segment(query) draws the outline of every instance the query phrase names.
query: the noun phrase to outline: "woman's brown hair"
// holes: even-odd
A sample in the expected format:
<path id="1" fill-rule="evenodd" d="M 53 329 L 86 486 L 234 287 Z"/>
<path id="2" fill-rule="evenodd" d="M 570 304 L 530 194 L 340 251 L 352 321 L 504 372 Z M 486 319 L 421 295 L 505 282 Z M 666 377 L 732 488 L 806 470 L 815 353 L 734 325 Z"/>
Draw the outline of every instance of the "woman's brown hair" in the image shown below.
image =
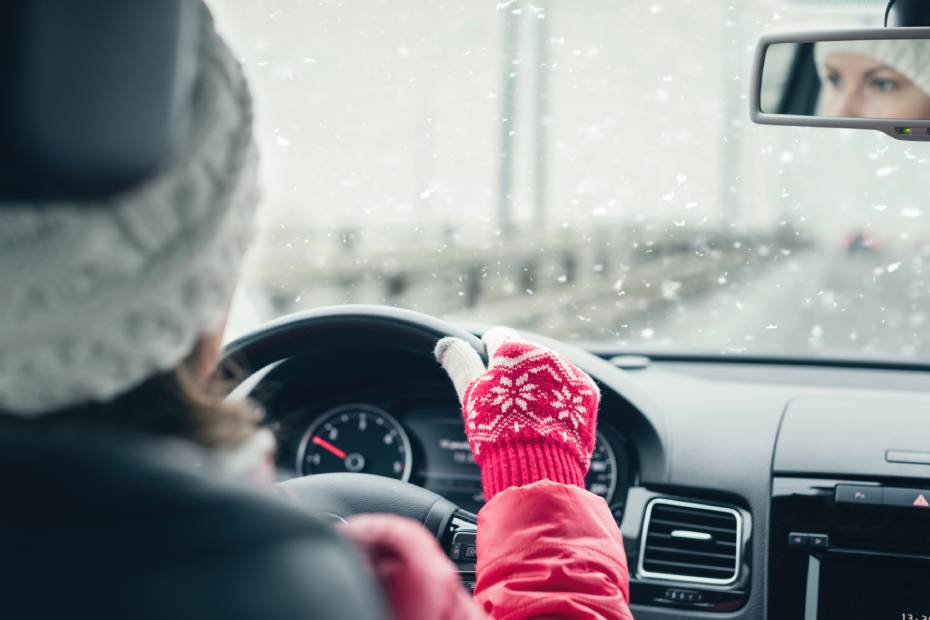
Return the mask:
<path id="1" fill-rule="evenodd" d="M 86 404 L 38 418 L 37 423 L 44 423 L 63 429 L 76 429 L 125 430 L 188 439 L 209 448 L 221 449 L 235 447 L 254 433 L 262 417 L 259 409 L 243 401 L 230 402 L 224 400 L 227 386 L 218 378 L 202 379 L 194 369 L 193 360 L 187 359 L 175 369 L 155 375 L 137 387 L 107 402 Z"/>

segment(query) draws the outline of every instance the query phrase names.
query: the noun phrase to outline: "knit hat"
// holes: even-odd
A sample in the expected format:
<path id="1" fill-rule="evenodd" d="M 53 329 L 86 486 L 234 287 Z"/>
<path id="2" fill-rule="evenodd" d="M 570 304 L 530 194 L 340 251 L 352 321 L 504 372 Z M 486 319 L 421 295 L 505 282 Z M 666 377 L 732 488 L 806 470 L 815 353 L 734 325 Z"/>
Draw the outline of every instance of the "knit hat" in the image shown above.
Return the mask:
<path id="1" fill-rule="evenodd" d="M 865 40 L 820 42 L 815 45 L 815 60 L 819 76 L 826 75 L 825 62 L 832 55 L 840 53 L 855 54 L 873 58 L 905 76 L 930 96 L 930 40 L 916 39 L 903 39 L 901 40 Z"/>
<path id="2" fill-rule="evenodd" d="M 96 203 L 7 204 L 0 208 L 0 412 L 32 416 L 92 401 L 106 401 L 126 392 L 157 373 L 174 367 L 192 351 L 199 336 L 221 326 L 237 280 L 240 264 L 250 238 L 258 195 L 255 182 L 257 157 L 253 139 L 251 98 L 241 68 L 216 32 L 206 7 L 201 8 L 198 53 L 189 60 L 196 75 L 191 130 L 185 146 L 161 172 L 131 192 Z"/>

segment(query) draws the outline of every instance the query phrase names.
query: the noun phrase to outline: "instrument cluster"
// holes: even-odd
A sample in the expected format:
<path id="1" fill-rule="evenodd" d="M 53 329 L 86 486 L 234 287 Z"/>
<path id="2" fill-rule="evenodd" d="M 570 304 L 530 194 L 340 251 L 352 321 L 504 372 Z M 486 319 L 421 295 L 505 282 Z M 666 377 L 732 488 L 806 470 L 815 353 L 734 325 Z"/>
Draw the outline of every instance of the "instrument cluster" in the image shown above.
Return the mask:
<path id="1" fill-rule="evenodd" d="M 445 406 L 416 406 L 389 412 L 386 408 L 366 403 L 353 403 L 332 407 L 309 419 L 305 416 L 293 456 L 296 475 L 338 472 L 366 473 L 391 477 L 416 484 L 442 495 L 466 510 L 477 512 L 484 502 L 481 490 L 480 471 L 469 448 L 459 410 Z M 621 515 L 632 476 L 630 456 L 625 438 L 618 432 L 602 422 L 597 434 L 597 440 L 586 482 L 588 490 L 605 498 L 617 516 Z"/>

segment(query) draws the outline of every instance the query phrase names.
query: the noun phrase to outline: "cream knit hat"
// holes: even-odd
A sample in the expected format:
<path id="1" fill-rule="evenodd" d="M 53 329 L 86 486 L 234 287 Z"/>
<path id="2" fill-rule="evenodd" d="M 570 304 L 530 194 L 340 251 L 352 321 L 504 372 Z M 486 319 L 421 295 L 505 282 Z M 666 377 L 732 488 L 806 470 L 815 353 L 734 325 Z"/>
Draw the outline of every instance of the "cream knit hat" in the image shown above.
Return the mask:
<path id="1" fill-rule="evenodd" d="M 839 53 L 849 53 L 873 58 L 897 71 L 909 79 L 930 96 L 930 40 L 918 39 L 904 39 L 902 40 L 865 40 L 820 42 L 815 45 L 815 59 L 819 76 L 825 76 L 825 63 L 829 56 Z"/>
<path id="2" fill-rule="evenodd" d="M 203 6 L 197 57 L 187 60 L 197 66 L 192 128 L 185 147 L 163 171 L 132 192 L 95 204 L 8 204 L 0 208 L 0 412 L 31 416 L 91 401 L 105 401 L 129 390 L 156 373 L 174 367 L 191 351 L 200 335 L 220 326 L 233 293 L 243 255 L 250 239 L 258 197 L 250 95 L 240 66 L 214 29 L 212 19 Z"/>

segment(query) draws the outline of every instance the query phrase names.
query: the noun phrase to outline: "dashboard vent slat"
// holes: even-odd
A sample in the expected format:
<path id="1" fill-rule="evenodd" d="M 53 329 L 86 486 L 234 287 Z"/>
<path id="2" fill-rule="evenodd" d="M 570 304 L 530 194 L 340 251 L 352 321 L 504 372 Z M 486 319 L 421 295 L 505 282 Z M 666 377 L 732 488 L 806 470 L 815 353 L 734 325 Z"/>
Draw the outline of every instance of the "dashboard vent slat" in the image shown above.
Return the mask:
<path id="1" fill-rule="evenodd" d="M 674 529 L 685 528 L 696 529 L 704 532 L 719 533 L 731 535 L 733 534 L 733 529 L 725 527 L 715 527 L 686 522 L 688 521 L 661 519 L 653 518 L 652 523 L 664 525 Z"/>
<path id="2" fill-rule="evenodd" d="M 647 506 L 642 535 L 638 570 L 640 577 L 716 585 L 726 585 L 734 583 L 739 575 L 742 528 L 742 516 L 736 509 L 660 498 L 651 501 Z"/>

